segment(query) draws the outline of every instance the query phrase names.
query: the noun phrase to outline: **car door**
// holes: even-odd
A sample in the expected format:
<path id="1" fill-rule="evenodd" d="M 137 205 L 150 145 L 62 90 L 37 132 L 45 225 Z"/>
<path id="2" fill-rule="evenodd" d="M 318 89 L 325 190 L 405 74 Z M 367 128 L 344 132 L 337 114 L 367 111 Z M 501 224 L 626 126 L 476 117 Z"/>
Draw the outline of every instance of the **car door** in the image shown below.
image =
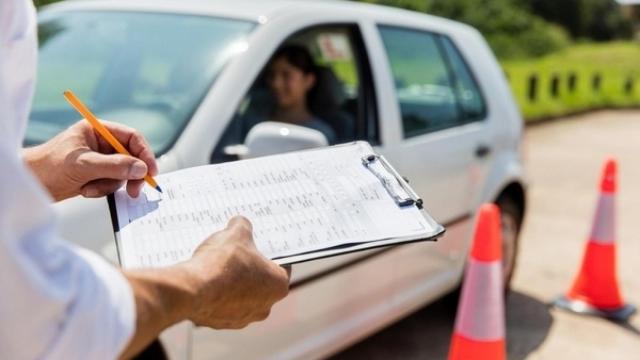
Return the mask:
<path id="1" fill-rule="evenodd" d="M 355 24 L 330 24 L 307 27 L 288 36 L 279 46 L 297 45 L 305 47 L 313 57 L 317 67 L 317 88 L 309 98 L 309 107 L 313 114 L 327 123 L 335 130 L 338 144 L 359 140 L 366 140 L 374 145 L 379 144 L 376 107 L 372 100 L 374 91 L 371 81 L 371 73 L 365 47 L 361 37 L 359 27 Z M 273 99 L 270 99 L 268 87 L 265 80 L 269 63 L 267 59 L 263 69 L 245 95 L 211 155 L 211 163 L 237 160 L 237 156 L 233 152 L 236 146 L 242 144 L 251 127 L 263 121 L 270 121 L 270 114 L 273 110 Z M 294 266 L 294 284 L 316 277 L 364 255 L 356 254 L 321 260 Z"/>
<path id="2" fill-rule="evenodd" d="M 440 266 L 444 270 L 451 267 L 448 262 L 452 260 L 460 260 L 465 252 L 474 206 L 485 179 L 490 156 L 490 134 L 486 119 L 487 110 L 484 99 L 469 69 L 452 41 L 446 35 L 424 30 L 398 26 L 378 25 L 377 29 L 384 49 L 388 72 L 386 79 L 393 89 L 394 99 L 388 99 L 393 105 L 400 121 L 400 131 L 385 144 L 384 153 L 403 175 L 408 178 L 415 189 L 424 199 L 425 206 L 436 220 L 448 227 L 449 233 L 436 247 L 416 246 L 416 261 L 426 254 L 433 263 L 441 259 Z M 409 267 L 414 266 L 410 260 L 405 258 L 404 263 Z"/>
<path id="3" fill-rule="evenodd" d="M 326 346 L 318 346 L 323 342 L 338 343 L 334 336 L 340 337 L 339 341 L 348 341 L 343 332 L 355 333 L 366 330 L 373 322 L 365 326 L 360 315 L 368 313 L 368 317 L 388 316 L 384 313 L 367 312 L 379 305 L 392 306 L 387 300 L 393 293 L 393 272 L 382 257 L 372 257 L 378 250 L 372 250 L 293 265 L 291 292 L 289 296 L 275 307 L 270 318 L 239 333 L 225 332 L 212 332 L 203 328 L 194 331 L 194 358 L 228 357 L 232 348 L 236 356 L 250 358 L 267 356 L 288 358 L 297 351 L 323 351 L 331 349 Z M 289 44 L 304 45 L 312 54 L 315 61 L 331 79 L 323 85 L 329 92 L 320 95 L 323 107 L 311 106 L 322 111 L 319 117 L 335 126 L 337 137 L 342 142 L 357 140 L 367 140 L 374 145 L 379 144 L 377 116 L 369 59 L 360 32 L 361 27 L 356 23 L 345 22 L 338 24 L 333 22 L 304 28 L 285 37 L 273 49 Z M 246 124 L 255 124 L 258 117 L 268 121 L 269 109 L 262 106 L 269 101 L 263 79 L 264 70 L 249 88 L 211 155 L 211 163 L 235 160 L 232 150 L 243 142 L 248 130 Z M 349 327 L 358 325 L 358 331 L 349 331 Z M 240 346 L 247 342 L 253 343 L 252 347 Z M 263 59 L 263 66 L 267 66 L 270 59 Z"/>

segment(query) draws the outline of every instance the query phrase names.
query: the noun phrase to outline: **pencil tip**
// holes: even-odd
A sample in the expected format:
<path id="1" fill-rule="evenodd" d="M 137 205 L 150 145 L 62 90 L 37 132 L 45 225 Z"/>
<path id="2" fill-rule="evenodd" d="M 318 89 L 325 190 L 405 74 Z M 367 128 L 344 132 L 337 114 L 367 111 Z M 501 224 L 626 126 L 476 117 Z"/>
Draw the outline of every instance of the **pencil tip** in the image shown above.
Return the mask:
<path id="1" fill-rule="evenodd" d="M 162 188 L 161 190 L 160 186 L 156 186 L 155 188 L 158 192 L 163 193 Z"/>

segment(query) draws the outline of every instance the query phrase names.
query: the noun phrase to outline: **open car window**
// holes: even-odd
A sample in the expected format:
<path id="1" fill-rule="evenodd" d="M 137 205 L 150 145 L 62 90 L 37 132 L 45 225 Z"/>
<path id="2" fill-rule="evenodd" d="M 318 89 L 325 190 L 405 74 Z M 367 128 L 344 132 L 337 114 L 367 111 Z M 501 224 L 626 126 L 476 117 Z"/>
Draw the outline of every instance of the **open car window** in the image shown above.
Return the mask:
<path id="1" fill-rule="evenodd" d="M 286 39 L 280 46 L 300 46 L 307 50 L 316 65 L 316 82 L 314 90 L 310 95 L 307 102 L 308 108 L 314 117 L 324 122 L 335 135 L 332 143 L 340 143 L 363 139 L 376 143 L 377 132 L 371 129 L 372 114 L 367 111 L 366 102 L 371 98 L 365 95 L 365 85 L 368 81 L 368 67 L 356 26 L 338 25 L 312 27 L 299 32 Z M 273 115 L 277 105 L 271 90 L 267 84 L 268 62 L 241 102 L 234 116 L 220 140 L 213 153 L 211 161 L 216 162 L 235 160 L 236 156 L 225 153 L 226 147 L 243 143 L 247 134 L 252 127 L 261 122 L 273 120 Z"/>

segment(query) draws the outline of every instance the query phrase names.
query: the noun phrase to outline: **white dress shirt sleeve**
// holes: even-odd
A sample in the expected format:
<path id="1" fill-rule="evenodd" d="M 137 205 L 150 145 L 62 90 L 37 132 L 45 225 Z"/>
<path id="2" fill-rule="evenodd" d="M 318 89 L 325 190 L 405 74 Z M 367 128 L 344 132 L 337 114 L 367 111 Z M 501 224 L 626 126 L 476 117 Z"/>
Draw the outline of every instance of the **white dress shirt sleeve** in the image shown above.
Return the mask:
<path id="1" fill-rule="evenodd" d="M 135 327 L 135 305 L 131 288 L 121 273 L 96 255 L 61 241 L 56 235 L 54 218 L 47 200 L 47 196 L 24 167 L 18 157 L 9 153 L 5 146 L 0 145 L 0 248 L 0 335 L 0 354 L 6 359 L 31 359 L 40 358 L 63 359 L 114 359 L 121 353 L 132 335 Z"/>
<path id="2" fill-rule="evenodd" d="M 96 255 L 61 240 L 57 234 L 49 196 L 22 162 L 18 153 L 29 111 L 35 74 L 35 10 L 29 0 L 0 0 L 0 137 L 0 245 L 0 359 L 112 359 L 117 357 L 127 345 L 135 328 L 135 303 L 130 285 L 121 273 Z"/>

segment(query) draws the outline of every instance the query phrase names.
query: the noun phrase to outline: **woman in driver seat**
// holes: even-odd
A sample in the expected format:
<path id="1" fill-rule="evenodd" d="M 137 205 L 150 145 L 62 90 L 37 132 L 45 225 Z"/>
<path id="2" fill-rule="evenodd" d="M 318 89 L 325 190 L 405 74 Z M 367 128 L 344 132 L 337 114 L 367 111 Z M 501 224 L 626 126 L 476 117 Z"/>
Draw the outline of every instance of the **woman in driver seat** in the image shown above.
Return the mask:
<path id="1" fill-rule="evenodd" d="M 329 124 L 312 113 L 309 108 L 309 99 L 315 90 L 317 78 L 316 73 L 316 65 L 309 51 L 304 47 L 296 45 L 289 45 L 281 48 L 274 54 L 268 66 L 267 77 L 267 83 L 275 101 L 275 108 L 269 120 L 293 124 L 308 127 L 319 131 L 325 135 L 330 145 L 336 141 L 336 134 Z"/>

